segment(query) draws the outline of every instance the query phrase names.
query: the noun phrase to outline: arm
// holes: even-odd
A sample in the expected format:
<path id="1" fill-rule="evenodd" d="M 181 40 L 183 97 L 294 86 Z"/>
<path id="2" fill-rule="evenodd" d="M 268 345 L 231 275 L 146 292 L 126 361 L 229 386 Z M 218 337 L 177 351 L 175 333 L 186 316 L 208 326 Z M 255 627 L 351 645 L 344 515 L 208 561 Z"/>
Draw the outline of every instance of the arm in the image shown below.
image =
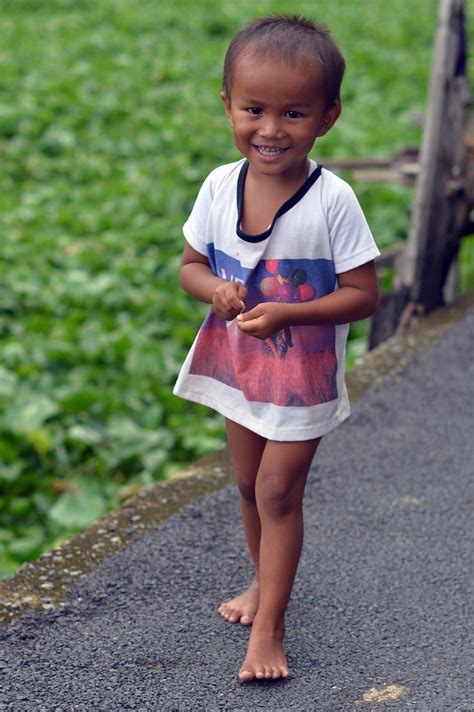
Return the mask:
<path id="1" fill-rule="evenodd" d="M 284 326 L 303 325 L 343 324 L 369 317 L 375 312 L 379 296 L 377 279 L 374 262 L 371 261 L 352 270 L 338 275 L 338 283 L 339 289 L 323 297 L 308 302 L 292 304 L 269 302 L 260 304 L 250 311 L 237 317 L 239 327 L 243 331 L 257 338 L 266 339 Z"/>
<path id="2" fill-rule="evenodd" d="M 211 304 L 217 315 L 227 320 L 235 319 L 245 305 L 244 301 L 247 295 L 247 290 L 241 283 L 227 281 L 216 276 L 212 271 L 207 257 L 203 255 L 186 243 L 184 248 L 180 266 L 180 282 L 183 289 L 197 300 Z"/>

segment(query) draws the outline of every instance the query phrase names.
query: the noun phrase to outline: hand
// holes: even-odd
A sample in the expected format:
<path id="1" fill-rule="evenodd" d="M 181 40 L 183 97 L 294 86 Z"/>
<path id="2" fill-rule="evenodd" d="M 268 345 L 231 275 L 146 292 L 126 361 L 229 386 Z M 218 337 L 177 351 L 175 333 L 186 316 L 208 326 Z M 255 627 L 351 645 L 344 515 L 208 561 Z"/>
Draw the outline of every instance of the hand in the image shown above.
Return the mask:
<path id="1" fill-rule="evenodd" d="M 234 319 L 245 307 L 245 301 L 248 291 L 244 285 L 238 282 L 230 281 L 221 285 L 215 289 L 212 300 L 212 306 L 215 313 L 220 317 L 228 321 Z"/>
<path id="2" fill-rule="evenodd" d="M 241 314 L 237 316 L 237 324 L 242 331 L 261 340 L 265 340 L 277 332 L 285 326 L 287 322 L 285 315 L 285 308 L 284 304 L 272 302 L 267 302 L 259 304 L 248 312 Z"/>

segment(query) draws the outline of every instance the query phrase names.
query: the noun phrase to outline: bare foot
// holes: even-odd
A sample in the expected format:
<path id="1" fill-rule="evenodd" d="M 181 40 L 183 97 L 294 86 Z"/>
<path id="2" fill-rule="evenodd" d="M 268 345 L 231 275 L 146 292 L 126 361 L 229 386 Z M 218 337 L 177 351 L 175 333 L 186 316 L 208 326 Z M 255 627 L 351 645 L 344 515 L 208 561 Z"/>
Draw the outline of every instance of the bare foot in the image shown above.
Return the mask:
<path id="1" fill-rule="evenodd" d="M 251 625 L 257 611 L 259 598 L 259 583 L 254 579 L 248 588 L 235 598 L 221 604 L 218 610 L 221 616 L 229 622 L 234 623 L 239 622 L 244 625 Z"/>
<path id="2" fill-rule="evenodd" d="M 283 648 L 284 627 L 276 632 L 270 632 L 260 629 L 254 624 L 250 637 L 246 657 L 242 665 L 239 673 L 239 677 L 242 682 L 247 682 L 254 679 L 263 680 L 272 680 L 288 677 L 288 666 L 286 657 Z"/>

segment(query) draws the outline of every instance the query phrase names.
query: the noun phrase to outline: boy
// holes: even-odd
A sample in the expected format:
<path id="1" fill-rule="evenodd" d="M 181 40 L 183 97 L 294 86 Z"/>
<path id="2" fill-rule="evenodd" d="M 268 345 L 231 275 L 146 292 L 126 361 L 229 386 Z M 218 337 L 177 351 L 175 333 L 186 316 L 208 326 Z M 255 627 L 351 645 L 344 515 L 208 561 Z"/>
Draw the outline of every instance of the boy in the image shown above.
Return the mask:
<path id="1" fill-rule="evenodd" d="M 248 649 L 239 674 L 240 680 L 287 678 L 288 666 L 283 647 L 284 618 L 300 555 L 303 538 L 302 500 L 309 468 L 322 436 L 349 416 L 349 407 L 344 380 L 344 352 L 349 322 L 367 317 L 374 313 L 379 296 L 373 259 L 379 254 L 357 200 L 348 185 L 307 157 L 315 141 L 329 131 L 341 113 L 339 92 L 345 61 L 326 28 L 304 18 L 273 15 L 250 22 L 230 43 L 225 60 L 222 98 L 235 143 L 245 160 L 215 169 L 204 183 L 184 229 L 186 240 L 180 271 L 182 288 L 199 300 L 213 305 L 181 370 L 174 393 L 214 408 L 225 416 L 230 449 L 234 463 L 242 517 L 256 578 L 241 595 L 218 607 L 226 620 L 252 626 Z"/>

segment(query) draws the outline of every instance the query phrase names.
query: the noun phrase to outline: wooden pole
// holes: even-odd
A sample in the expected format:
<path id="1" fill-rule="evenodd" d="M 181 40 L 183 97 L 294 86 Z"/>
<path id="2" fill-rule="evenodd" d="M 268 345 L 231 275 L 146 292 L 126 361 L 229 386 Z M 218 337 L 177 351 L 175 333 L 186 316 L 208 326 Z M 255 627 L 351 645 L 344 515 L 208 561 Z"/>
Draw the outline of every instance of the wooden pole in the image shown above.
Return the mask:
<path id="1" fill-rule="evenodd" d="M 404 253 L 398 278 L 400 288 L 407 292 L 409 301 L 420 305 L 427 312 L 443 303 L 443 289 L 450 266 L 457 255 L 462 226 L 468 218 L 467 154 L 464 138 L 465 121 L 467 116 L 468 90 L 466 74 L 466 48 L 464 26 L 464 0 L 441 0 L 435 44 L 427 113 L 420 156 L 420 169 L 417 185 L 410 234 Z"/>

